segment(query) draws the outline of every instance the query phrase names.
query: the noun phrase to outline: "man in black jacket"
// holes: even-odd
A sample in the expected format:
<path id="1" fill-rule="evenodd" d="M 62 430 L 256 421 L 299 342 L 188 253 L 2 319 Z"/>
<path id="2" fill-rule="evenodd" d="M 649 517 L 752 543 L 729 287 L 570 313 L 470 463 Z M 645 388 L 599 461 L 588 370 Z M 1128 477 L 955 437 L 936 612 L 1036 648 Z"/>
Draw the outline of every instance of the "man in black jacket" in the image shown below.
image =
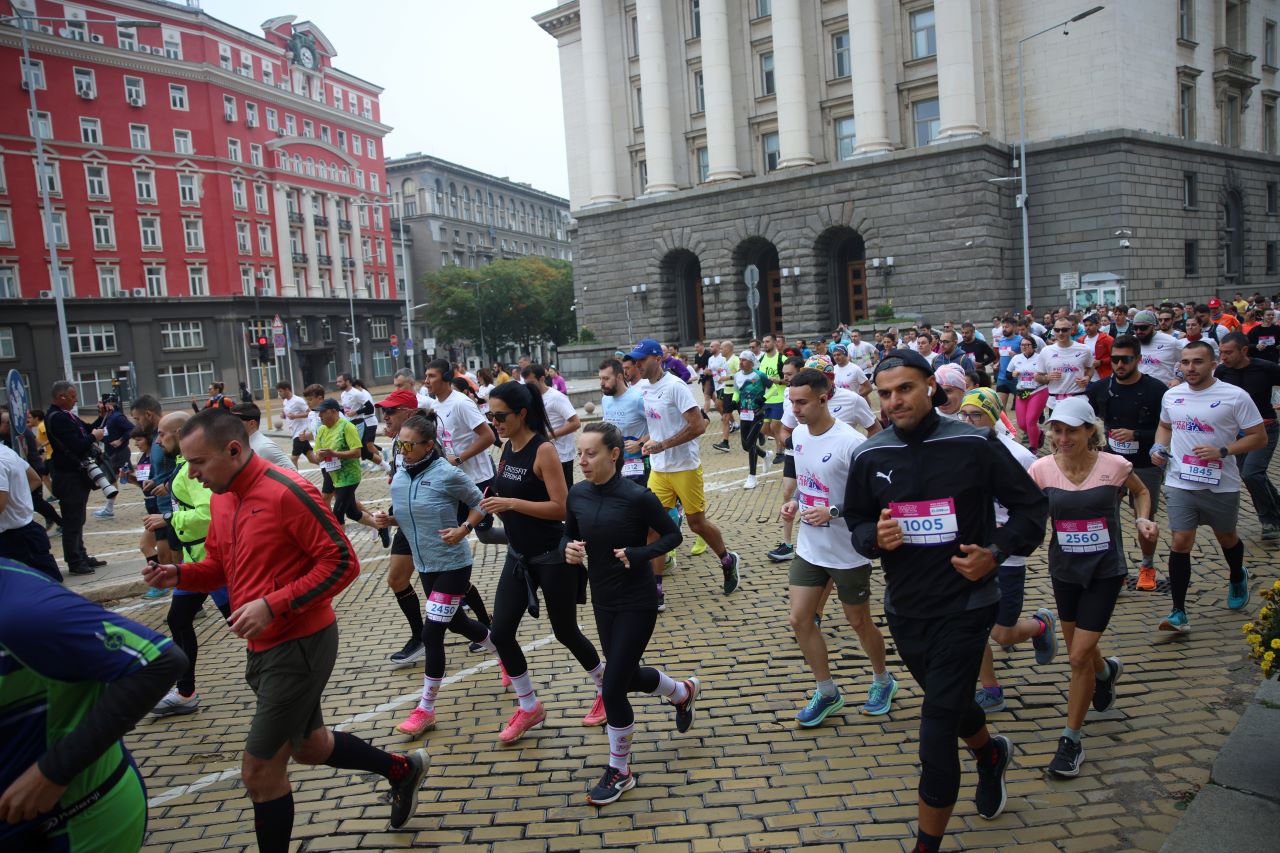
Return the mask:
<path id="1" fill-rule="evenodd" d="M 95 442 L 103 437 L 104 429 L 90 430 L 76 412 L 78 396 L 76 387 L 68 381 L 57 381 L 51 388 L 52 404 L 45 417 L 47 435 L 54 452 L 50 464 L 53 494 L 58 497 L 63 521 L 63 540 L 64 558 L 69 572 L 74 575 L 90 574 L 106 563 L 89 556 L 85 549 L 83 535 L 88 499 L 93 487 L 81 466 Z"/>
<path id="2" fill-rule="evenodd" d="M 978 783 L 975 800 L 980 817 L 994 821 L 1006 804 L 1004 773 L 1012 758 L 1012 747 L 1007 737 L 988 734 L 984 713 L 974 700 L 973 687 L 997 612 L 996 568 L 1010 555 L 1030 555 L 1043 539 L 1048 506 L 1046 497 L 992 432 L 939 416 L 933 409 L 946 398 L 923 357 L 912 351 L 894 350 L 877 366 L 873 383 L 893 426 L 868 440 L 855 451 L 842 509 L 858 552 L 881 561 L 886 578 L 885 613 L 902 660 L 924 691 L 920 732 L 919 832 L 914 851 L 937 852 L 959 792 L 960 765 L 955 738 L 962 738 L 977 759 Z M 1009 508 L 1009 522 L 997 528 L 994 500 Z"/>

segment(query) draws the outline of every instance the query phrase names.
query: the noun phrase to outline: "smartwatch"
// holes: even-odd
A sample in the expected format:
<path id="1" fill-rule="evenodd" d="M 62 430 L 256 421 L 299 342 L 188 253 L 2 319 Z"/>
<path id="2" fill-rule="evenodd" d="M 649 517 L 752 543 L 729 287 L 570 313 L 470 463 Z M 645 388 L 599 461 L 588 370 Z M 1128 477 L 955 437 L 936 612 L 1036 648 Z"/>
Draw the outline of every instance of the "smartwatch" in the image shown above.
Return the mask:
<path id="1" fill-rule="evenodd" d="M 994 561 L 997 566 L 1003 565 L 1009 556 L 1001 547 L 995 544 L 988 545 L 988 550 L 992 553 Z"/>
<path id="2" fill-rule="evenodd" d="M 166 512 L 161 515 L 166 524 L 170 522 L 172 517 L 172 512 Z"/>
<path id="3" fill-rule="evenodd" d="M 470 532 L 474 530 L 473 526 L 468 520 L 464 520 L 460 525 Z"/>
<path id="4" fill-rule="evenodd" d="M 1221 458 L 1224 460 L 1230 456 L 1227 446 L 1220 446 L 1219 450 Z"/>
<path id="5" fill-rule="evenodd" d="M 829 514 L 831 518 L 837 518 L 841 517 L 841 508 L 837 505 L 831 505 L 827 508 L 829 509 Z"/>

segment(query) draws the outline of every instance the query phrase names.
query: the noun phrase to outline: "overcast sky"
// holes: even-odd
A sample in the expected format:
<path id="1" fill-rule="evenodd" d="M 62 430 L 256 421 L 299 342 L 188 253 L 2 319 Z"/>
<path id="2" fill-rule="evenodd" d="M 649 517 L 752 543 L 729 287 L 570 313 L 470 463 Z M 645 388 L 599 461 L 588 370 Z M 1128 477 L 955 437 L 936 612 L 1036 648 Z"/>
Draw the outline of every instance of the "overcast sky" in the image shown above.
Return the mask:
<path id="1" fill-rule="evenodd" d="M 338 68 L 382 86 L 382 121 L 394 128 L 384 143 L 388 159 L 418 151 L 567 197 L 568 190 L 563 120 L 556 41 L 533 22 L 531 16 L 558 6 L 555 0 L 364 0 L 355 3 L 320 0 L 263 3 L 258 0 L 202 0 L 202 8 L 209 14 L 258 36 L 267 17 L 292 13 L 317 25 L 334 44 Z"/>

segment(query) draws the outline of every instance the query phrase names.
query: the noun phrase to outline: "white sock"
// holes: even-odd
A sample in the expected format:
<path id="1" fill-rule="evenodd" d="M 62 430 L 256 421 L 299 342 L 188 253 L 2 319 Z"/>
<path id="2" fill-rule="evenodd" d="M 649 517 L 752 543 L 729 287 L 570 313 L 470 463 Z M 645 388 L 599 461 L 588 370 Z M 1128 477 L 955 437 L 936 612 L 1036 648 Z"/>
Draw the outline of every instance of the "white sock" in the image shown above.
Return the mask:
<path id="1" fill-rule="evenodd" d="M 596 687 L 598 692 L 602 691 L 605 668 L 605 664 L 603 661 L 588 673 L 591 677 Z"/>
<path id="2" fill-rule="evenodd" d="M 827 698 L 832 698 L 839 695 L 839 691 L 833 679 L 817 682 L 817 689 L 820 694 Z"/>
<path id="3" fill-rule="evenodd" d="M 879 673 L 873 673 L 873 680 L 875 684 L 882 686 L 887 685 L 891 683 L 891 677 L 887 670 Z"/>
<path id="4" fill-rule="evenodd" d="M 681 681 L 676 681 L 663 672 L 659 670 L 659 684 L 657 688 L 651 695 L 667 698 L 674 704 L 679 704 L 684 702 L 688 699 L 689 693 L 687 686 Z"/>
<path id="5" fill-rule="evenodd" d="M 424 685 L 422 695 L 417 707 L 424 711 L 433 712 L 438 693 L 442 679 L 424 676 Z"/>
<path id="6" fill-rule="evenodd" d="M 108 512 L 113 512 L 115 499 L 111 498 L 106 500 L 104 509 Z"/>
<path id="7" fill-rule="evenodd" d="M 532 712 L 536 708 L 537 698 L 532 682 L 530 674 L 527 672 L 517 677 L 511 677 L 512 686 L 516 693 L 521 711 Z"/>
<path id="8" fill-rule="evenodd" d="M 610 749 L 610 766 L 625 773 L 629 773 L 629 758 L 634 730 L 634 724 L 619 728 L 611 726 L 607 726 Z"/>
<path id="9" fill-rule="evenodd" d="M 493 643 L 491 637 L 491 633 L 487 633 L 483 640 L 479 641 L 481 648 L 487 652 L 496 654 L 496 648 Z"/>

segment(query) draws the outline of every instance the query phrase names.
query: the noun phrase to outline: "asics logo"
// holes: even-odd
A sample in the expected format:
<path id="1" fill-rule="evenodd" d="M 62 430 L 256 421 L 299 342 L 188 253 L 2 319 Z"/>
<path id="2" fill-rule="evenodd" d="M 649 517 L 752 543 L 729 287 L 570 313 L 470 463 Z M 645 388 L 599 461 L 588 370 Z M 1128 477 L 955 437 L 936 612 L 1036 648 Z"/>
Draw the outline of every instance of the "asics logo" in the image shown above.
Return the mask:
<path id="1" fill-rule="evenodd" d="M 892 485 L 891 475 L 893 473 L 891 469 L 888 473 L 882 472 L 876 472 L 876 478 L 883 478 Z"/>

